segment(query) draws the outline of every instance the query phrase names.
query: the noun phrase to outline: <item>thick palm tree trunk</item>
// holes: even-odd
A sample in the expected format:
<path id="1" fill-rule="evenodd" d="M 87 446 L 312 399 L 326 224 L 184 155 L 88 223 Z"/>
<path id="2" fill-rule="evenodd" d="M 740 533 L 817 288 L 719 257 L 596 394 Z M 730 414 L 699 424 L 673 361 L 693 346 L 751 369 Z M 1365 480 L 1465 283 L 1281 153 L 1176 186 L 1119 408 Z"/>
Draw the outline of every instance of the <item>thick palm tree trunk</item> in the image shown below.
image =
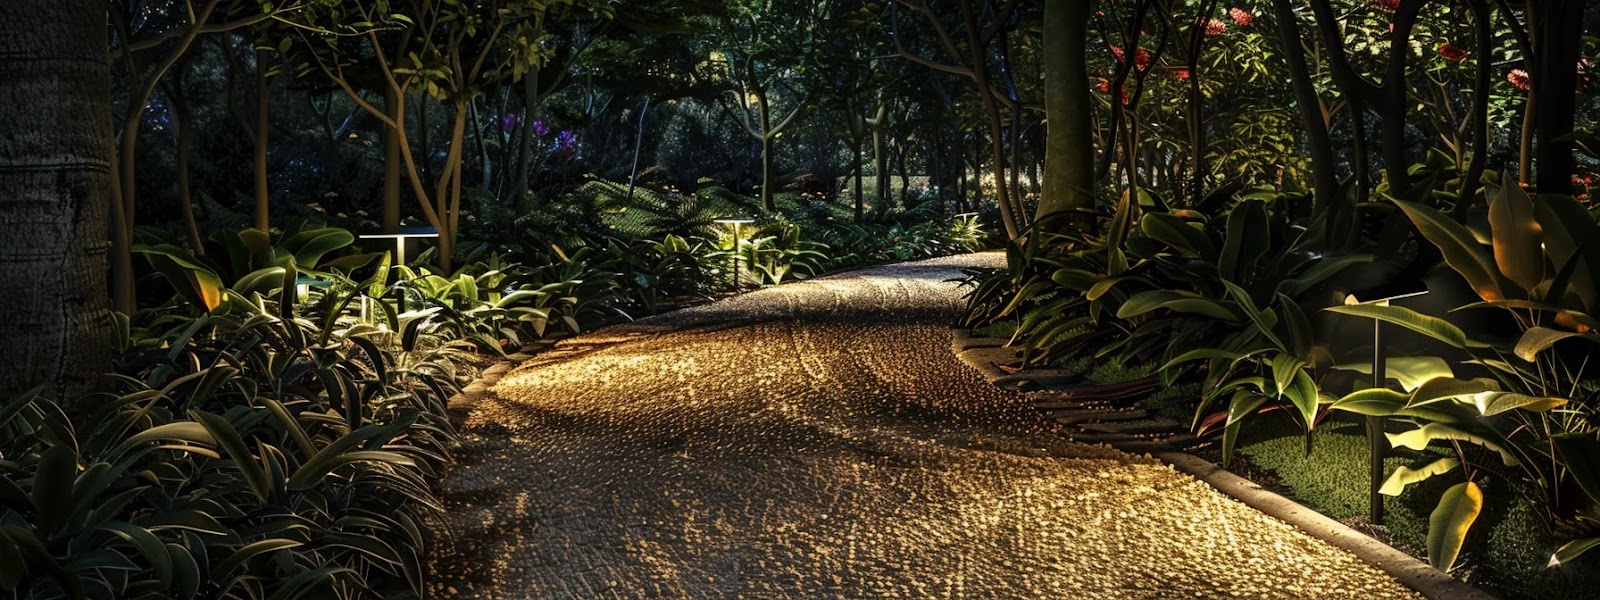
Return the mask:
<path id="1" fill-rule="evenodd" d="M 1037 222 L 1043 223 L 1055 233 L 1069 222 L 1046 218 L 1058 213 L 1093 209 L 1093 184 L 1095 176 L 1092 111 L 1092 99 L 1089 88 L 1085 49 L 1092 3 L 1078 0 L 1049 0 L 1046 4 L 1044 49 L 1047 121 L 1046 146 L 1043 191 L 1037 210 Z M 1092 226 L 1092 220 L 1081 218 L 1072 220 L 1080 228 Z"/>
<path id="2" fill-rule="evenodd" d="M 112 190 L 113 135 L 105 5 L 95 0 L 8 0 L 0 5 L 0 87 L 0 167 L 0 288 L 12 292 L 0 309 L 0 394 L 43 385 L 51 395 L 61 399 L 86 388 L 90 379 L 109 368 L 109 305 L 106 286 L 107 216 Z"/>

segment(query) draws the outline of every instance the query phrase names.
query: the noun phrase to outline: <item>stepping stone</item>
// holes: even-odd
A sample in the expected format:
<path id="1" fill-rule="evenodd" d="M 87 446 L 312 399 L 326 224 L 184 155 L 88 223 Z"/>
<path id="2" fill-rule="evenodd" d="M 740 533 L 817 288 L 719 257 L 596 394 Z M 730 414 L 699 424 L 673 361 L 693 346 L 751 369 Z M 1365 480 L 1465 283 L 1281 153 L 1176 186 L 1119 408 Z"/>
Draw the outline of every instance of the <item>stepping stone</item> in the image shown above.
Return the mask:
<path id="1" fill-rule="evenodd" d="M 1158 417 L 1149 419 L 1131 420 L 1116 422 L 1107 422 L 1085 423 L 1078 426 L 1084 429 L 1096 432 L 1112 434 L 1122 433 L 1131 434 L 1174 433 L 1182 431 L 1182 425 L 1170 419 Z"/>
<path id="2" fill-rule="evenodd" d="M 1101 409 L 1103 410 L 1078 410 L 1050 411 L 1050 416 L 1056 421 L 1067 424 L 1074 424 L 1141 419 L 1147 416 L 1148 412 L 1140 410 Z"/>

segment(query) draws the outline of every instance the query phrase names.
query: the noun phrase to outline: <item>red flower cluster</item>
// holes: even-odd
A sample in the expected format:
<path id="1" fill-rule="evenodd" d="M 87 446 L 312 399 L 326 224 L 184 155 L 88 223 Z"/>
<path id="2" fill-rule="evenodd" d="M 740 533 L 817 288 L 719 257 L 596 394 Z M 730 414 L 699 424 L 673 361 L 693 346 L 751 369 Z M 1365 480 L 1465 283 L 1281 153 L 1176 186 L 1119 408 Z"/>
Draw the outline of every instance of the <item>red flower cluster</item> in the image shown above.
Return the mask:
<path id="1" fill-rule="evenodd" d="M 1208 36 L 1216 36 L 1224 33 L 1227 27 L 1225 22 L 1216 19 L 1212 19 L 1205 25 L 1205 34 Z"/>
<path id="2" fill-rule="evenodd" d="M 1150 63 L 1151 57 L 1147 50 L 1138 47 L 1135 54 L 1134 59 L 1135 66 L 1138 70 L 1143 71 L 1147 69 Z M 1126 59 L 1125 51 L 1119 46 L 1112 45 L 1110 49 L 1114 57 L 1117 62 L 1124 62 Z"/>
<path id="3" fill-rule="evenodd" d="M 1458 62 L 1464 61 L 1468 57 L 1470 53 L 1464 49 L 1455 46 L 1447 42 L 1439 44 L 1438 51 L 1440 56 L 1447 60 Z"/>
<path id="4" fill-rule="evenodd" d="M 1186 80 L 1190 79 L 1191 75 L 1190 69 L 1181 67 L 1179 68 L 1175 68 L 1172 72 L 1175 77 L 1180 80 Z"/>
<path id="5" fill-rule="evenodd" d="M 1249 12 L 1237 7 L 1235 7 L 1229 10 L 1229 16 L 1234 22 L 1240 26 L 1251 26 L 1254 22 L 1255 16 Z"/>
<path id="6" fill-rule="evenodd" d="M 1098 78 L 1095 88 L 1098 92 L 1105 93 L 1109 92 L 1110 86 L 1110 82 L 1105 78 Z"/>
<path id="7" fill-rule="evenodd" d="M 1393 12 L 1397 10 L 1401 0 L 1371 0 L 1372 5 L 1377 9 L 1386 12 Z"/>
<path id="8" fill-rule="evenodd" d="M 1531 90 L 1531 77 L 1525 70 L 1519 69 L 1512 69 L 1507 76 L 1507 80 L 1515 87 L 1520 90 L 1525 91 Z"/>

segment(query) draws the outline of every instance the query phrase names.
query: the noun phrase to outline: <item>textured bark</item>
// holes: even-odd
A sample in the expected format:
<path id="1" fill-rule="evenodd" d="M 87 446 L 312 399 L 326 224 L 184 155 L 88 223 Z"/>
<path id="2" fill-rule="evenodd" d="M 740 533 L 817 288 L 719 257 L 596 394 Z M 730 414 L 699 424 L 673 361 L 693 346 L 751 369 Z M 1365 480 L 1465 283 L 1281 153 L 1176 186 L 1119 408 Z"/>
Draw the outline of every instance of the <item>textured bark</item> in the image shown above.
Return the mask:
<path id="1" fill-rule="evenodd" d="M 11 297 L 0 305 L 0 381 L 0 394 L 43 385 L 55 398 L 67 398 L 84 389 L 93 377 L 109 369 L 109 306 L 106 287 L 107 215 L 112 190 L 113 138 L 105 5 L 94 0 L 9 0 L 0 3 L 0 86 L 0 166 L 0 281 Z"/>
<path id="2" fill-rule="evenodd" d="M 1095 172 L 1094 158 L 1092 97 L 1089 90 L 1086 52 L 1091 3 L 1078 0 L 1048 0 L 1045 6 L 1044 69 L 1047 122 L 1043 191 L 1037 210 L 1036 223 L 1052 232 L 1057 232 L 1069 222 L 1047 218 L 1058 213 L 1092 209 Z M 1072 221 L 1080 228 L 1092 226 L 1092 219 L 1082 218 Z"/>

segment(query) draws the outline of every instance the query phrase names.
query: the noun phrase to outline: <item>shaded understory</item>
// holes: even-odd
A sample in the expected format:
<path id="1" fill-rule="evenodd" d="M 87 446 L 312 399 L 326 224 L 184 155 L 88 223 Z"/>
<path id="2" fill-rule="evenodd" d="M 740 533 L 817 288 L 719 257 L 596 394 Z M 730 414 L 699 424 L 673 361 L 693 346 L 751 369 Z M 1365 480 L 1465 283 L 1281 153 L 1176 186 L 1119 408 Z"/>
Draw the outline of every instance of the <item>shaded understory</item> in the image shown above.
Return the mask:
<path id="1" fill-rule="evenodd" d="M 1246 507 L 1153 460 L 1063 441 L 1019 394 L 995 389 L 952 357 L 948 324 L 962 308 L 958 289 L 947 281 L 963 267 L 998 264 L 998 255 L 975 255 L 874 268 L 764 291 L 573 339 L 513 371 L 465 413 L 463 462 L 445 482 L 453 534 L 433 559 L 434 592 L 444 597 L 1038 597 L 1051 592 L 1098 598 L 1286 597 L 1380 598 L 1413 596 L 1389 577 L 1351 556 Z"/>

